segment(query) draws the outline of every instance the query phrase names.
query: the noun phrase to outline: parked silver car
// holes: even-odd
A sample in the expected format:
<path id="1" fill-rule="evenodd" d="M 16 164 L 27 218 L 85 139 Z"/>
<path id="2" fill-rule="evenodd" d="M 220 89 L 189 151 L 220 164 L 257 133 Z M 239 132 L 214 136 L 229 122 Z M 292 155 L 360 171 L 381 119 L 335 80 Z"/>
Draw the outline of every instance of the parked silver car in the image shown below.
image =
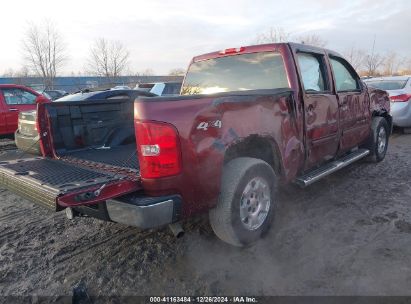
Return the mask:
<path id="1" fill-rule="evenodd" d="M 393 118 L 393 125 L 400 127 L 411 127 L 411 76 L 393 76 L 389 77 L 372 78 L 364 81 L 369 86 L 384 90 L 386 90 L 389 94 L 391 102 L 391 114 Z"/>

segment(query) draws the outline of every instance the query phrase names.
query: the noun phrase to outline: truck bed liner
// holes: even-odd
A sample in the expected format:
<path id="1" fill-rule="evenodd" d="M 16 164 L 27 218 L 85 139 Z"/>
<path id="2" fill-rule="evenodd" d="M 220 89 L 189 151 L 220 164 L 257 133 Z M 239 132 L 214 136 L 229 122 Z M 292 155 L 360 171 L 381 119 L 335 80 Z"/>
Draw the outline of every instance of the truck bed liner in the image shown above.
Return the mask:
<path id="1" fill-rule="evenodd" d="M 90 149 L 82 151 L 72 152 L 69 154 L 71 158 L 83 159 L 95 162 L 102 163 L 121 168 L 133 169 L 138 172 L 139 166 L 137 157 L 136 148 L 135 144 L 130 144 L 122 146 L 112 147 L 108 149 Z"/>

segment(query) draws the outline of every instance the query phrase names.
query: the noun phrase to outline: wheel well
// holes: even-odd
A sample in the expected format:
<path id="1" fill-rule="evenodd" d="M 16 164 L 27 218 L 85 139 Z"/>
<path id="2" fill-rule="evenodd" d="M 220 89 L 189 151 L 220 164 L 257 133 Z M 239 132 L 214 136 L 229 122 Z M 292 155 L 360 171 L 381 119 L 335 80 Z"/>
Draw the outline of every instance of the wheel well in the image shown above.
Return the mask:
<path id="1" fill-rule="evenodd" d="M 257 136 L 251 136 L 231 146 L 226 150 L 224 158 L 224 164 L 227 163 L 233 159 L 240 157 L 251 157 L 263 160 L 269 164 L 277 174 L 281 174 L 282 170 L 281 161 L 279 157 L 278 147 L 277 147 L 276 143 L 269 139 Z"/>
<path id="2" fill-rule="evenodd" d="M 384 117 L 386 119 L 389 126 L 390 130 L 392 130 L 393 124 L 392 117 L 388 112 L 384 111 L 379 112 L 375 111 L 376 112 L 373 112 L 372 116 L 374 117 L 378 116 L 376 117 Z"/>

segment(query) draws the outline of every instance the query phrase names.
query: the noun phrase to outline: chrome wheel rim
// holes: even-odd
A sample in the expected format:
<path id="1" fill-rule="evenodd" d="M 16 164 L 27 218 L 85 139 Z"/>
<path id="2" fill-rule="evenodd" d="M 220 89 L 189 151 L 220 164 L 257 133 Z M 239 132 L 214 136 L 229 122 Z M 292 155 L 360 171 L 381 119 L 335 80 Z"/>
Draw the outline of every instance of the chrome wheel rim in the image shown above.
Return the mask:
<path id="1" fill-rule="evenodd" d="M 268 182 L 264 179 L 260 177 L 255 177 L 247 183 L 242 194 L 240 202 L 240 213 L 241 221 L 244 227 L 248 230 L 255 230 L 259 228 L 263 224 L 267 217 L 270 208 L 271 202 L 271 197 L 270 188 Z"/>
<path id="2" fill-rule="evenodd" d="M 387 141 L 385 128 L 383 127 L 382 126 L 379 130 L 377 140 L 377 146 L 378 154 L 380 155 L 384 153 Z"/>

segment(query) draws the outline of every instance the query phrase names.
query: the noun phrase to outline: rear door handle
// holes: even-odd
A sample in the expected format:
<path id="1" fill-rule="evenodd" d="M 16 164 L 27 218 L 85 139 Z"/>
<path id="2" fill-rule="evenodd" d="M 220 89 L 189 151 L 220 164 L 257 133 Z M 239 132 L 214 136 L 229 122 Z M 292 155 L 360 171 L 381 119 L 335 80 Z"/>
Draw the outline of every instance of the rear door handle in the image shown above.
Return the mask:
<path id="1" fill-rule="evenodd" d="M 10 108 L 9 111 L 18 111 L 18 109 L 14 108 Z"/>

